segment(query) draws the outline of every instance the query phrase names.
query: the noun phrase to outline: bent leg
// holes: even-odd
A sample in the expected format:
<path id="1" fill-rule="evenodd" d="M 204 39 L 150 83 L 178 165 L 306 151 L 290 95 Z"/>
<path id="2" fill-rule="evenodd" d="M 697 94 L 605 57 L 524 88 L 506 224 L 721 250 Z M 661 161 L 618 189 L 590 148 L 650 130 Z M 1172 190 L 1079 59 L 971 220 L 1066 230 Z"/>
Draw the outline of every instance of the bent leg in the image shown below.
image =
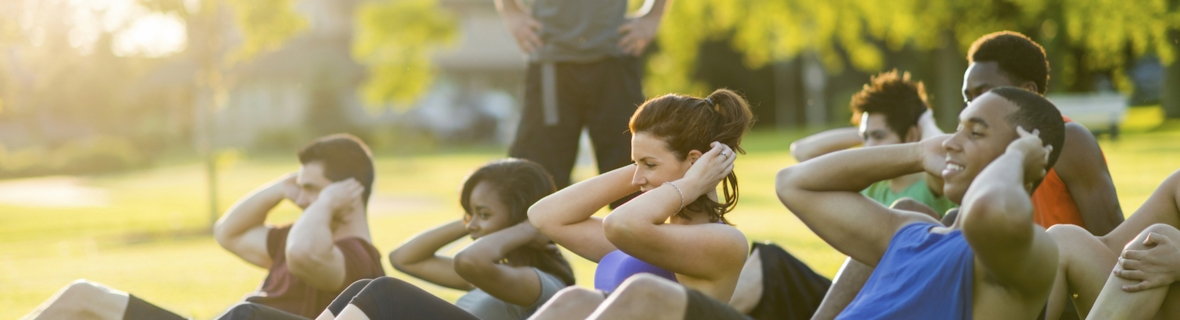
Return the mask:
<path id="1" fill-rule="evenodd" d="M 241 302 L 228 309 L 228 310 L 216 319 L 220 320 L 306 320 L 305 318 L 272 307 L 250 302 Z"/>
<path id="2" fill-rule="evenodd" d="M 1122 290 L 1126 286 L 1132 286 L 1140 281 L 1128 280 L 1117 276 L 1112 272 L 1109 276 L 1102 290 L 1095 303 L 1088 319 L 1149 319 L 1157 315 L 1178 316 L 1174 314 L 1161 313 L 1161 307 L 1171 291 L 1178 286 L 1174 284 L 1136 292 L 1129 292 Z M 1155 233 L 1171 239 L 1180 240 L 1180 231 L 1170 225 L 1162 224 L 1156 224 L 1147 228 L 1126 246 L 1126 250 L 1146 250 L 1151 249 L 1144 243 L 1149 233 Z M 1119 267 L 1115 269 L 1123 269 Z"/>
<path id="3" fill-rule="evenodd" d="M 859 293 L 875 269 L 851 258 L 846 258 L 846 261 L 836 275 L 831 287 L 825 295 L 818 309 L 811 319 L 835 319 L 854 299 Z"/>
<path id="4" fill-rule="evenodd" d="M 1126 245 L 1140 234 L 1145 229 L 1154 224 L 1165 224 L 1180 228 L 1180 210 L 1178 204 L 1180 197 L 1180 170 L 1167 177 L 1138 210 L 1108 234 L 1100 238 L 1107 245 L 1112 252 L 1121 252 Z"/>
<path id="5" fill-rule="evenodd" d="M 539 320 L 552 319 L 584 319 L 590 316 L 599 306 L 605 299 L 602 292 L 576 287 L 567 287 L 556 294 L 547 302 L 538 309 L 529 319 Z"/>
<path id="6" fill-rule="evenodd" d="M 42 319 L 84 319 L 107 320 L 123 320 L 130 296 L 125 292 L 119 291 L 100 284 L 81 279 L 68 285 L 21 319 L 37 320 Z"/>
<path id="7" fill-rule="evenodd" d="M 763 282 L 763 263 L 760 256 L 760 249 L 755 247 L 747 258 L 740 275 L 737 285 L 729 302 L 730 306 L 745 314 L 750 313 L 760 302 L 764 291 Z"/>
<path id="8" fill-rule="evenodd" d="M 315 320 L 330 320 L 341 314 L 343 310 L 360 291 L 364 289 L 368 284 L 372 282 L 372 279 L 360 279 L 351 284 L 334 299 L 329 305 Z"/>
<path id="9" fill-rule="evenodd" d="M 895 201 L 889 206 L 894 209 L 923 213 L 937 220 L 942 219 L 941 215 L 929 206 L 912 198 L 906 197 L 907 198 L 902 198 Z"/>
<path id="10" fill-rule="evenodd" d="M 655 319 L 678 320 L 687 318 L 685 313 L 688 302 L 688 293 L 684 287 L 674 282 L 652 275 L 643 273 L 630 277 L 620 285 L 619 289 L 602 303 L 598 310 L 589 316 L 588 319 Z"/>
<path id="11" fill-rule="evenodd" d="M 1048 312 L 1047 319 L 1057 319 L 1066 305 L 1066 299 L 1072 298 L 1079 317 L 1084 317 L 1089 313 L 1117 259 L 1117 253 L 1112 251 L 1101 241 L 1079 226 L 1071 225 L 1054 225 L 1047 232 L 1058 245 L 1059 257 L 1057 277 L 1049 297 Z"/>
<path id="12" fill-rule="evenodd" d="M 431 294 L 413 285 L 398 279 L 389 277 L 381 277 L 371 281 L 353 297 L 349 305 L 343 309 L 336 319 L 340 320 L 363 319 L 361 320 L 400 319 L 408 320 L 417 319 L 460 319 L 477 320 L 479 319 L 454 305 Z"/>

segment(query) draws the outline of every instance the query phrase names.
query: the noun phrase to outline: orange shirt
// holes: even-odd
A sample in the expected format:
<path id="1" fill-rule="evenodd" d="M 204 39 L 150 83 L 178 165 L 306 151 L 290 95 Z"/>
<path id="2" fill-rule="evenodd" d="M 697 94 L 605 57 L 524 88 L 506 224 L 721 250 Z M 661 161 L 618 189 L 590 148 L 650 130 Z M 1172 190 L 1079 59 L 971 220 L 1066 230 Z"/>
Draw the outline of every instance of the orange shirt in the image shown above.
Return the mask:
<path id="1" fill-rule="evenodd" d="M 1045 228 L 1058 224 L 1072 224 L 1086 228 L 1076 203 L 1064 183 L 1058 175 L 1055 169 L 1050 169 L 1042 182 L 1032 196 L 1032 202 L 1034 209 L 1034 222 Z"/>
<path id="2" fill-rule="evenodd" d="M 1034 222 L 1045 228 L 1058 224 L 1073 224 L 1085 228 L 1084 221 L 1073 197 L 1064 183 L 1057 174 L 1055 168 L 1051 168 L 1047 173 L 1042 182 L 1033 194 L 1031 199 L 1034 209 Z M 1072 122 L 1068 117 L 1062 116 L 1066 122 Z"/>

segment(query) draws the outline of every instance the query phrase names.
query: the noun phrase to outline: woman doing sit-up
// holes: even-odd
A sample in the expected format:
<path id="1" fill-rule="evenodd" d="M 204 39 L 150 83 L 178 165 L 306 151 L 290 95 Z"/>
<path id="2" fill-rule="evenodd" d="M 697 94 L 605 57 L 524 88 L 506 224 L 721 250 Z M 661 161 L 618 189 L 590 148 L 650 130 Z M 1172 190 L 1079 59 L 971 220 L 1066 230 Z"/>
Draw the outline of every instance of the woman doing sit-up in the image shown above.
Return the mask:
<path id="1" fill-rule="evenodd" d="M 636 273 L 652 273 L 678 282 L 691 289 L 689 299 L 702 295 L 723 301 L 730 300 L 745 261 L 748 244 L 744 235 L 724 218 L 738 203 L 738 183 L 733 171 L 735 151 L 745 153 L 740 147 L 741 139 L 752 122 L 752 115 L 745 100 L 731 90 L 719 89 L 705 98 L 671 94 L 649 100 L 639 107 L 630 120 L 633 164 L 573 185 L 539 201 L 529 210 L 529 220 L 546 236 L 580 256 L 599 263 L 595 278 L 595 288 L 605 292 L 613 291 L 623 280 Z M 604 293 L 569 287 L 539 310 L 534 318 L 580 319 L 589 316 L 606 298 Z M 637 191 L 643 193 L 601 219 L 591 215 L 611 202 Z M 722 183 L 723 197 L 718 199 L 717 185 Z"/>
<path id="2" fill-rule="evenodd" d="M 555 191 L 553 181 L 541 166 L 528 160 L 507 159 L 493 162 L 475 171 L 464 183 L 460 200 L 465 212 L 463 219 L 450 222 L 415 236 L 390 254 L 391 264 L 399 271 L 441 286 L 469 291 L 453 305 L 405 282 L 389 277 L 358 281 L 346 289 L 318 319 L 509 319 L 525 319 L 563 287 L 575 284 L 575 279 L 568 263 L 554 245 L 527 222 L 526 211 L 533 203 Z M 436 255 L 441 248 L 465 236 L 476 240 L 453 257 Z"/>

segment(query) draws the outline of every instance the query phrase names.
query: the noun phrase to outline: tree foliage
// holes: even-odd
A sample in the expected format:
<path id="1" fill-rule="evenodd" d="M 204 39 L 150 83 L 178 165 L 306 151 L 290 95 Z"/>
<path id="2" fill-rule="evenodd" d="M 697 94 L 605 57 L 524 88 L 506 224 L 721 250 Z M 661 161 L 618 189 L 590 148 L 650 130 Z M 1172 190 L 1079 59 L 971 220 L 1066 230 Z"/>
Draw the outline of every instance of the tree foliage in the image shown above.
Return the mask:
<path id="1" fill-rule="evenodd" d="M 369 68 L 369 79 L 361 89 L 362 96 L 371 104 L 382 104 L 390 102 L 410 102 L 427 90 L 432 83 L 435 72 L 430 54 L 439 46 L 453 41 L 457 33 L 457 20 L 440 9 L 435 0 L 388 0 L 380 2 L 363 3 L 358 10 L 358 28 L 353 45 L 354 58 Z"/>
<path id="2" fill-rule="evenodd" d="M 791 59 L 803 54 L 815 54 L 829 73 L 835 74 L 850 66 L 860 71 L 874 72 L 884 68 L 883 50 L 899 51 L 909 45 L 922 51 L 957 45 L 961 53 L 978 37 L 994 31 L 1013 30 L 1039 33 L 1030 36 L 1060 37 L 1063 47 L 1087 52 L 1081 63 L 1089 68 L 1120 70 L 1129 59 L 1148 53 L 1158 54 L 1165 63 L 1173 62 L 1177 53 L 1169 43 L 1168 30 L 1180 29 L 1180 17 L 1175 0 L 1148 0 L 1132 3 L 1108 0 L 910 0 L 876 1 L 836 0 L 823 1 L 805 0 L 702 0 L 677 2 L 666 15 L 658 37 L 660 52 L 651 57 L 646 87 L 655 92 L 682 91 L 696 92 L 704 89 L 700 83 L 693 82 L 691 73 L 696 61 L 697 48 L 705 41 L 728 38 L 735 49 L 743 54 L 747 65 L 757 67 L 773 61 Z"/>

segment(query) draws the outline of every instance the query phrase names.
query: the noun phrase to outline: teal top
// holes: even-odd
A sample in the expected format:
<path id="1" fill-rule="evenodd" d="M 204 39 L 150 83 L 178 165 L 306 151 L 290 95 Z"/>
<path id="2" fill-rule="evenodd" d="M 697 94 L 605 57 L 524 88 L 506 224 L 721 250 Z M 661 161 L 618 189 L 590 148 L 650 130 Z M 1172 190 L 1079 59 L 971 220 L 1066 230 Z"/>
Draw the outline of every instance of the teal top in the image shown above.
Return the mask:
<path id="1" fill-rule="evenodd" d="M 943 196 L 937 196 L 932 193 L 926 183 L 926 179 L 919 179 L 919 181 L 912 184 L 897 194 L 890 187 L 889 180 L 880 181 L 873 184 L 860 193 L 886 206 L 890 206 L 896 201 L 902 198 L 911 198 L 930 207 L 942 217 L 949 210 L 958 206 Z"/>

